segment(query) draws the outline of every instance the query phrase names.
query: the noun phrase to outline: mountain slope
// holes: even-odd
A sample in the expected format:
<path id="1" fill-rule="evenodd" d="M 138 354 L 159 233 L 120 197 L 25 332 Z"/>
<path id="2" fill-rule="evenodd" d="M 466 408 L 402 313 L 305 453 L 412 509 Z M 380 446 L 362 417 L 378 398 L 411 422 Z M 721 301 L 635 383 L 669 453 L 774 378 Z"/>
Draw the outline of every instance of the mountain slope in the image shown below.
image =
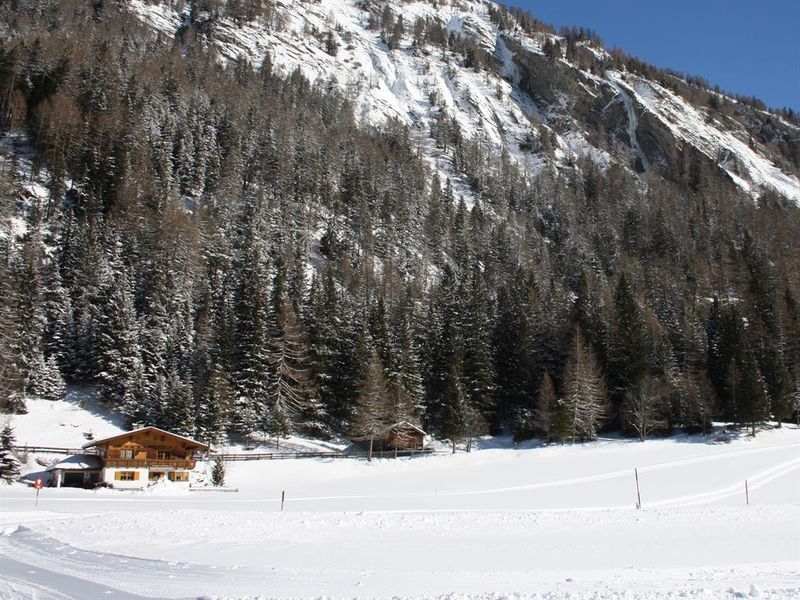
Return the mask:
<path id="1" fill-rule="evenodd" d="M 364 123 L 380 123 L 393 118 L 410 128 L 428 156 L 446 177 L 458 178 L 431 140 L 437 114 L 442 110 L 454 118 L 464 136 L 482 141 L 497 152 L 504 147 L 528 174 L 536 174 L 547 162 L 545 154 L 523 150 L 548 133 L 554 136 L 558 149 L 556 167 L 578 156 L 589 156 L 604 167 L 613 153 L 615 159 L 644 173 L 651 163 L 666 177 L 675 178 L 682 146 L 691 146 L 712 164 L 718 164 L 742 190 L 755 197 L 769 189 L 795 202 L 800 202 L 800 181 L 793 167 L 755 139 L 739 121 L 707 107 L 698 108 L 656 82 L 631 73 L 602 68 L 612 63 L 611 55 L 590 41 L 579 41 L 577 55 L 570 60 L 544 56 L 548 45 L 567 46 L 568 40 L 547 32 L 525 33 L 519 25 L 500 27 L 495 16 L 501 8 L 489 2 L 428 3 L 424 2 L 361 3 L 354 0 L 335 0 L 318 3 L 282 0 L 274 3 L 273 16 L 240 23 L 222 14 L 203 12 L 191 17 L 165 4 L 148 4 L 141 0 L 130 0 L 129 9 L 153 27 L 171 38 L 188 27 L 198 27 L 224 60 L 245 59 L 258 66 L 266 57 L 285 75 L 299 68 L 310 81 L 334 82 L 355 104 L 357 117 Z M 434 47 L 414 33 L 416 23 L 437 23 L 446 34 L 470 41 L 490 56 L 490 63 L 480 68 L 463 68 L 464 61 L 454 52 Z M 393 50 L 388 47 L 386 25 L 375 27 L 377 13 L 405 23 Z M 799 136 L 800 128 L 775 117 L 766 116 L 784 141 Z"/>

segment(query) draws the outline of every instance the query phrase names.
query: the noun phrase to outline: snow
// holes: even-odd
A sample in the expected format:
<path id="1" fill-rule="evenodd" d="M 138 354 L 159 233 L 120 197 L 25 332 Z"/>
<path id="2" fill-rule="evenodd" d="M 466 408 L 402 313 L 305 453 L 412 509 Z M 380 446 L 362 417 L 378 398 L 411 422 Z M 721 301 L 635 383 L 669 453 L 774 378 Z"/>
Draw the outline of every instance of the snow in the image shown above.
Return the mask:
<path id="1" fill-rule="evenodd" d="M 55 401 L 32 398 L 26 399 L 27 415 L 12 415 L 6 418 L 13 428 L 17 446 L 41 446 L 71 448 L 81 448 L 87 441 L 86 434 L 92 434 L 95 438 L 111 436 L 126 431 L 123 419 L 103 408 L 95 398 L 94 393 L 89 389 L 70 387 L 65 400 Z"/>
<path id="2" fill-rule="evenodd" d="M 547 446 L 533 441 L 516 447 L 509 438 L 482 438 L 473 452 L 385 460 L 315 459 L 227 463 L 226 485 L 238 493 L 194 493 L 163 481 L 142 491 L 43 489 L 34 511 L 32 490 L 21 485 L 0 489 L 0 598 L 204 598 L 226 600 L 265 598 L 371 598 L 473 600 L 584 598 L 800 598 L 800 430 L 794 426 L 762 430 L 755 438 L 717 428 L 713 436 L 676 436 L 644 442 L 612 436 L 589 444 Z M 34 412 L 16 418 L 19 430 L 31 430 L 26 420 L 48 423 Z M 633 469 L 638 468 L 643 509 L 637 511 Z M 97 414 L 72 414 L 80 429 Z M 197 481 L 211 468 L 206 464 L 199 466 Z M 748 481 L 750 505 L 746 505 L 744 481 Z"/>
<path id="3" fill-rule="evenodd" d="M 102 468 L 99 458 L 94 455 L 77 454 L 75 455 L 68 456 L 64 459 L 59 461 L 50 467 L 51 470 L 59 469 L 62 470 L 73 470 L 96 469 Z"/>

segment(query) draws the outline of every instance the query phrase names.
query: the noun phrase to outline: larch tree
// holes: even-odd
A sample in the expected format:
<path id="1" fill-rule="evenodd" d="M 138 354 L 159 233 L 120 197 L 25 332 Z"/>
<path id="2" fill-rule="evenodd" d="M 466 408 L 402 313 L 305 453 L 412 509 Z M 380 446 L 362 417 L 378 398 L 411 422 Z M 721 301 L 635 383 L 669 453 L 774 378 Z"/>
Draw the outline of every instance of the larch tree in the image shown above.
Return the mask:
<path id="1" fill-rule="evenodd" d="M 268 395 L 269 403 L 269 431 L 278 438 L 287 436 L 296 428 L 321 433 L 324 429 L 324 413 L 316 396 L 312 372 L 309 366 L 309 349 L 307 336 L 298 322 L 293 308 L 289 300 L 283 299 L 279 305 L 273 329 L 269 358 L 270 374 Z"/>
<path id="2" fill-rule="evenodd" d="M 571 352 L 567 362 L 564 374 L 564 394 L 561 400 L 562 408 L 566 414 L 567 428 L 565 438 L 574 441 L 595 439 L 600 425 L 607 416 L 607 404 L 605 386 L 602 375 L 593 353 L 584 339 L 580 326 L 576 326 L 573 339 Z"/>
<path id="3" fill-rule="evenodd" d="M 387 396 L 387 388 L 383 366 L 378 352 L 373 350 L 361 385 L 357 396 L 354 414 L 350 427 L 350 433 L 354 438 L 369 441 L 368 454 L 368 461 L 372 459 L 373 450 L 375 437 L 384 431 L 390 424 L 390 408 Z"/>
<path id="4" fill-rule="evenodd" d="M 534 432 L 542 437 L 544 441 L 549 442 L 553 440 L 556 433 L 556 422 L 558 415 L 559 405 L 553 380 L 549 372 L 545 372 L 539 388 L 537 405 L 534 411 L 533 424 L 533 428 Z"/>
<path id="5" fill-rule="evenodd" d="M 637 384 L 627 390 L 622 405 L 622 413 L 624 425 L 634 431 L 642 443 L 648 434 L 665 427 L 667 423 L 664 418 L 665 406 L 664 408 L 665 399 L 669 390 L 667 385 L 655 378 L 647 375 Z"/>

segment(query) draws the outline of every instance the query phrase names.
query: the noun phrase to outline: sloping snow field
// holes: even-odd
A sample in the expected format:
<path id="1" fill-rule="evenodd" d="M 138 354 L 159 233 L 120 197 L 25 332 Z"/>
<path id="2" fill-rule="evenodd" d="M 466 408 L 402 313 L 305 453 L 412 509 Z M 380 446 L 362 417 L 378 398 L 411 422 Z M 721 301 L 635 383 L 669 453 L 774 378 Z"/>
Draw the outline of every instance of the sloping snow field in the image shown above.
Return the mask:
<path id="1" fill-rule="evenodd" d="M 317 459 L 228 463 L 226 484 L 239 492 L 186 491 L 163 485 L 139 492 L 43 489 L 35 510 L 33 490 L 21 485 L 0 488 L 0 599 L 191 598 L 227 599 L 286 598 L 437 598 L 449 600 L 571 598 L 800 598 L 800 431 L 793 425 L 749 436 L 680 436 L 643 443 L 617 438 L 573 446 L 527 446 L 514 449 L 508 439 L 484 440 L 473 453 L 383 460 Z M 28 420 L 46 428 L 39 406 L 30 415 L 14 417 L 20 444 Z M 633 468 L 638 468 L 643 509 L 637 511 Z M 746 505 L 744 481 L 748 479 L 750 506 Z M 280 509 L 281 491 L 287 494 L 283 513 Z M 85 418 L 103 418 L 98 411 Z"/>

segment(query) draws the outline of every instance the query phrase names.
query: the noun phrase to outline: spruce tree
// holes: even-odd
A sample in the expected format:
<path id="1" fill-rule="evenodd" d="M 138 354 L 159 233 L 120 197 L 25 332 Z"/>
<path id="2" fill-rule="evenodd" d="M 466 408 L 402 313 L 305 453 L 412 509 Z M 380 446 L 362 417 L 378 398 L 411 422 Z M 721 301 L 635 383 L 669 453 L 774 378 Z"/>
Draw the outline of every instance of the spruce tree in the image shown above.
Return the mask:
<path id="1" fill-rule="evenodd" d="M 20 463 L 13 453 L 14 438 L 12 428 L 7 422 L 0 432 L 0 480 L 7 484 L 11 484 L 20 476 Z"/>
<path id="2" fill-rule="evenodd" d="M 648 329 L 644 313 L 628 277 L 623 273 L 619 280 L 614 300 L 616 312 L 616 327 L 613 352 L 613 366 L 611 370 L 616 387 L 613 391 L 621 398 L 626 391 L 634 389 L 651 370 L 655 361 L 655 350 L 652 337 Z"/>
<path id="3" fill-rule="evenodd" d="M 212 479 L 212 485 L 219 487 L 223 487 L 225 484 L 225 466 L 223 460 L 218 457 L 214 461 L 211 477 Z"/>
<path id="4" fill-rule="evenodd" d="M 49 400 L 63 400 L 66 396 L 66 389 L 65 384 L 60 372 L 55 356 L 52 356 L 46 360 L 40 355 L 35 365 L 32 365 L 32 370 L 29 376 L 29 393 L 34 396 Z"/>
<path id="5" fill-rule="evenodd" d="M 121 272 L 113 281 L 107 291 L 107 299 L 104 303 L 100 327 L 99 351 L 102 370 L 96 375 L 101 388 L 101 399 L 107 406 L 119 409 L 131 407 L 134 381 L 141 359 L 138 324 L 129 282 L 125 274 Z"/>
<path id="6" fill-rule="evenodd" d="M 738 409 L 739 419 L 741 423 L 749 425 L 752 435 L 756 436 L 756 427 L 770 418 L 770 400 L 765 381 L 759 369 L 756 356 L 750 348 L 746 348 L 743 357 L 739 378 L 737 382 Z"/>
<path id="7" fill-rule="evenodd" d="M 463 386 L 459 360 L 455 360 L 451 365 L 444 382 L 441 404 L 442 418 L 440 430 L 441 436 L 449 440 L 454 454 L 458 443 L 467 437 L 470 407 Z"/>

